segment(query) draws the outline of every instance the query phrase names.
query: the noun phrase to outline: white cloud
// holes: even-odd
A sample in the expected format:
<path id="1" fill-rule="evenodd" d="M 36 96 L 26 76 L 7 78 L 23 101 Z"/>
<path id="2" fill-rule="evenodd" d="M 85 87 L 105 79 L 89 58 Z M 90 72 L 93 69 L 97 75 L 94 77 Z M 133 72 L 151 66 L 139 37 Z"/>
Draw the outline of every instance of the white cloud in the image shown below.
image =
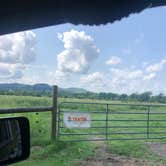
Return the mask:
<path id="1" fill-rule="evenodd" d="M 144 73 L 143 75 L 143 73 L 142 70 L 132 70 L 126 69 L 112 68 L 110 72 L 105 73 L 97 72 L 91 73 L 87 75 L 85 75 L 80 78 L 80 82 L 81 86 L 91 91 L 102 91 L 120 93 L 129 93 L 134 92 L 140 89 L 140 91 L 142 90 L 141 86 L 142 86 Z"/>
<path id="2" fill-rule="evenodd" d="M 57 57 L 58 65 L 58 70 L 61 72 L 83 73 L 86 73 L 89 69 L 92 64 L 96 59 L 98 57 L 99 51 L 99 50 L 94 44 L 93 38 L 85 33 L 86 32 L 82 31 L 70 30 L 72 31 L 65 32 L 61 34 L 58 34 L 58 38 L 64 43 L 64 46 L 65 50 L 60 53 Z"/>
<path id="3" fill-rule="evenodd" d="M 77 83 L 82 87 L 87 89 L 91 91 L 101 92 L 102 91 L 120 93 L 125 93 L 129 94 L 135 92 L 141 93 L 147 91 L 152 91 L 155 93 L 160 92 L 163 86 L 156 78 L 157 78 L 157 74 L 155 72 L 147 73 L 145 70 L 141 69 L 133 69 L 129 67 L 127 68 L 111 68 L 110 71 L 106 72 L 107 73 L 101 72 L 96 72 L 85 75 L 80 78 L 80 82 Z"/>
<path id="4" fill-rule="evenodd" d="M 106 92 L 125 93 L 129 94 L 135 92 L 141 93 L 145 91 L 151 91 L 155 92 L 155 93 L 165 89 L 165 93 L 166 92 L 166 88 L 160 82 L 157 78 L 158 78 L 156 73 L 148 73 L 142 69 L 132 69 L 129 67 L 127 68 L 113 68 L 109 71 L 105 72 L 96 72 L 85 74 L 79 75 L 81 74 L 66 73 L 58 71 L 54 72 L 52 68 L 51 69 L 42 71 L 38 76 L 34 73 L 28 77 L 24 77 L 20 80 L 25 83 L 25 82 L 32 83 L 42 82 L 52 84 L 56 84 L 60 87 L 77 87 L 84 88 L 90 91 L 99 92 L 105 91 Z"/>
<path id="5" fill-rule="evenodd" d="M 0 63 L 0 76 L 2 77 L 3 76 L 10 75 L 11 71 L 12 70 L 8 68 L 10 68 L 10 65 L 2 63 Z"/>
<path id="6" fill-rule="evenodd" d="M 89 84 L 90 83 L 96 82 L 94 83 L 98 82 L 102 82 L 104 78 L 103 74 L 99 72 L 93 72 L 95 73 L 91 73 L 85 76 L 82 76 L 80 80 L 82 81 L 80 82 L 87 83 Z"/>
<path id="7" fill-rule="evenodd" d="M 25 69 L 25 65 L 28 64 L 29 64 L 34 61 L 36 56 L 35 53 L 35 41 L 36 35 L 31 31 L 25 31 L 23 32 L 15 33 L 7 35 L 0 36 L 0 80 L 18 79 L 22 77 L 23 75 L 22 71 Z"/>
<path id="8" fill-rule="evenodd" d="M 30 83 L 34 83 L 43 82 L 51 84 L 56 84 L 61 87 L 80 87 L 85 88 L 91 91 L 103 91 L 121 93 L 143 92 L 149 90 L 155 91 L 160 90 L 165 88 L 165 93 L 166 91 L 165 85 L 161 85 L 159 81 L 157 83 L 157 72 L 163 69 L 163 68 L 166 63 L 166 59 L 161 60 L 159 63 L 151 64 L 146 62 L 141 64 L 141 68 L 137 68 L 137 66 L 127 66 L 127 68 L 113 68 L 108 71 L 104 73 L 105 69 L 97 72 L 89 73 L 90 68 L 97 58 L 99 54 L 99 49 L 95 46 L 93 38 L 82 31 L 71 30 L 58 35 L 58 38 L 62 41 L 64 45 L 64 49 L 57 57 L 58 62 L 58 66 L 56 71 L 54 71 L 54 66 L 51 67 L 43 65 L 41 66 L 37 65 L 35 66 L 31 64 L 35 59 L 35 34 L 32 32 L 22 32 L 14 34 L 4 36 L 0 37 L 0 81 L 9 80 L 17 80 L 20 82 Z M 116 56 L 112 56 L 109 60 L 104 63 L 111 65 L 116 65 L 122 63 L 121 57 Z M 122 51 L 127 54 L 131 54 L 131 50 L 129 46 L 127 49 Z"/>
<path id="9" fill-rule="evenodd" d="M 127 80 L 127 82 L 130 78 L 131 80 L 134 79 L 139 79 L 143 76 L 143 72 L 140 70 L 136 70 L 122 69 L 112 68 L 111 70 L 111 74 L 115 80 Z"/>
<path id="10" fill-rule="evenodd" d="M 55 72 L 49 73 L 59 82 L 68 82 L 72 79 L 73 75 L 70 73 L 68 73 L 62 72 L 58 70 L 54 73 Z"/>
<path id="11" fill-rule="evenodd" d="M 150 80 L 156 77 L 156 73 L 150 73 L 149 75 L 145 75 L 143 79 L 146 80 Z"/>
<path id="12" fill-rule="evenodd" d="M 106 78 L 105 74 L 100 72 L 93 72 L 95 73 L 91 73 L 87 75 L 85 75 L 80 78 L 80 84 L 88 89 L 88 90 L 97 92 L 98 91 L 104 91 L 106 87 L 105 83 L 107 79 Z"/>
<path id="13" fill-rule="evenodd" d="M 146 69 L 147 72 L 156 72 L 162 70 L 164 66 L 166 63 L 166 59 L 164 59 L 162 60 L 158 63 L 151 65 L 147 66 Z"/>
<path id="14" fill-rule="evenodd" d="M 121 63 L 122 61 L 120 57 L 116 56 L 112 56 L 109 60 L 106 61 L 106 64 L 109 65 L 116 65 Z"/>
<path id="15" fill-rule="evenodd" d="M 0 63 L 0 80 L 3 81 L 1 80 L 12 79 L 17 79 L 21 78 L 23 74 L 22 73 L 23 68 L 24 70 L 24 66 L 17 64 L 12 64 Z"/>
<path id="16" fill-rule="evenodd" d="M 34 49 L 35 41 L 35 34 L 31 31 L 27 31 L 23 32 L 15 33 L 11 34 L 2 36 L 0 36 L 0 62 L 9 63 L 25 63 L 25 64 L 33 62 L 35 58 L 35 53 Z"/>
<path id="17" fill-rule="evenodd" d="M 135 92 L 139 92 L 139 93 L 150 90 L 155 91 L 157 88 L 153 85 L 157 85 L 155 84 L 153 84 L 155 80 L 153 79 L 157 76 L 156 75 L 155 73 L 151 73 L 147 75 L 147 74 L 144 70 L 138 69 L 130 70 L 132 69 L 126 69 L 112 68 L 110 72 L 110 78 L 109 87 L 108 89 L 113 92 L 123 93 L 127 93 L 127 94 Z M 107 81 L 106 84 L 108 84 Z"/>

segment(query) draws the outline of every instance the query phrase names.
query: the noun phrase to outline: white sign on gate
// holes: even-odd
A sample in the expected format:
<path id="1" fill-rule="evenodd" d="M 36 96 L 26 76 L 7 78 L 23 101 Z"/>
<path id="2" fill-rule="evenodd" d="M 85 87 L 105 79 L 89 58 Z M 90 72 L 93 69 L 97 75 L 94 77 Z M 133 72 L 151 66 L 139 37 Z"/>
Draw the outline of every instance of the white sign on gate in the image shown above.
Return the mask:
<path id="1" fill-rule="evenodd" d="M 75 112 L 72 112 L 68 113 L 64 113 L 63 119 L 64 121 L 64 125 L 68 128 L 90 128 L 91 126 L 91 117 L 89 113 L 81 113 Z"/>

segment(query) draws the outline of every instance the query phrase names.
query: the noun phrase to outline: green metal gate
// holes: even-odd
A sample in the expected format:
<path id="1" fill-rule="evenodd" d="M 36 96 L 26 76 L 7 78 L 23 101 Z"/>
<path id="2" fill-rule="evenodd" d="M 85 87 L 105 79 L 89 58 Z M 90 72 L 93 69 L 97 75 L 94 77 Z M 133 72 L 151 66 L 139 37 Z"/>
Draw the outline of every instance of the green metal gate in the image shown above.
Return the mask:
<path id="1" fill-rule="evenodd" d="M 59 140 L 66 141 L 94 141 L 117 140 L 135 140 L 156 139 L 166 139 L 166 105 L 154 105 L 144 104 L 146 105 L 138 104 L 115 104 L 99 103 L 67 102 L 63 102 L 59 104 L 58 121 L 58 129 L 57 133 Z M 80 115 L 83 114 L 87 114 L 92 118 L 86 119 L 90 125 L 89 127 L 69 127 L 65 125 L 64 118 L 66 115 L 70 115 L 70 112 L 72 116 L 76 114 Z M 75 118 L 74 120 L 79 120 L 79 118 Z"/>

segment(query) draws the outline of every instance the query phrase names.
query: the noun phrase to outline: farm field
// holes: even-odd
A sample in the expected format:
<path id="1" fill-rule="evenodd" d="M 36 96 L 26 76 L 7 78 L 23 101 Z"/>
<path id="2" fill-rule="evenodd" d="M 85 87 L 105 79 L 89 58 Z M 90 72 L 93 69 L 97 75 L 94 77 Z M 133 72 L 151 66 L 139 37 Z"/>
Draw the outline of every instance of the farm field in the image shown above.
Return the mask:
<path id="1" fill-rule="evenodd" d="M 121 163 L 130 160 L 129 164 L 136 163 L 144 165 L 150 164 L 148 165 L 166 165 L 166 158 L 151 150 L 148 146 L 155 142 L 164 146 L 166 143 L 166 139 L 158 140 L 123 141 L 93 142 L 71 142 L 55 141 L 52 145 L 50 141 L 51 120 L 51 116 L 50 112 L 47 113 L 30 113 L 16 114 L 0 115 L 3 116 L 25 116 L 29 118 L 31 127 L 31 155 L 29 159 L 25 161 L 14 165 L 21 166 L 28 166 L 32 165 L 37 166 L 47 166 L 60 165 L 65 166 L 94 164 L 94 160 L 98 157 L 100 151 L 104 151 L 105 156 L 107 156 L 107 161 L 109 159 L 108 155 L 112 156 L 114 160 L 109 162 L 113 162 L 115 159 L 120 161 Z M 0 108 L 6 108 L 25 107 L 46 106 L 50 106 L 52 99 L 46 97 L 4 96 L 0 96 Z M 66 111 L 75 110 L 80 110 L 84 112 L 97 111 L 101 112 L 105 110 L 105 105 L 96 105 L 92 107 L 91 105 L 75 104 L 63 104 L 62 108 Z M 147 107 L 123 106 L 109 106 L 109 111 L 123 111 L 132 112 L 130 111 L 138 112 L 142 112 L 147 111 Z M 125 115 L 115 114 L 110 116 L 109 114 L 108 119 L 114 120 L 119 119 L 123 120 L 128 119 L 133 120 L 136 116 L 140 119 L 147 119 L 146 115 Z M 60 103 L 65 101 L 84 102 L 111 103 L 122 103 L 119 101 L 106 101 L 70 99 L 63 99 L 62 98 L 58 99 L 59 104 Z M 123 121 L 119 122 L 114 122 L 110 121 L 108 125 L 113 126 L 124 126 L 128 125 L 135 126 L 142 125 L 142 126 L 146 125 L 145 122 L 133 122 L 131 123 Z M 67 132 L 80 134 L 78 133 L 83 132 L 92 133 L 103 132 L 98 129 L 87 129 L 82 131 L 75 129 L 70 130 L 63 128 L 60 131 L 65 133 Z M 109 131 L 110 133 L 115 132 L 124 132 L 122 131 L 131 132 L 135 131 L 138 132 L 146 132 L 145 129 L 135 129 L 131 128 L 126 130 L 123 128 L 110 128 Z M 165 121 L 164 123 L 165 117 L 158 114 L 156 118 L 163 121 L 156 124 L 156 122 L 152 122 L 152 126 L 158 125 L 162 126 L 166 126 Z M 105 118 L 105 114 L 94 114 L 91 119 L 96 119 Z M 59 139 L 63 140 L 80 138 L 80 136 L 74 136 L 66 137 L 64 136 Z M 150 111 L 158 111 L 162 112 L 166 107 L 155 107 Z M 105 122 L 95 122 L 91 125 L 97 126 L 101 126 L 105 125 Z M 118 137 L 123 138 L 129 137 L 124 135 L 116 136 L 109 135 L 110 140 L 112 137 L 116 138 Z M 164 132 L 165 128 L 160 129 L 153 129 L 153 132 Z M 89 138 L 102 138 L 103 136 L 98 135 L 93 136 L 93 135 Z M 142 135 L 133 135 L 132 138 L 142 136 Z M 61 122 L 60 126 L 63 126 L 63 122 Z M 93 162 L 89 161 L 93 158 Z M 156 137 L 156 134 L 151 136 Z M 98 147 L 105 147 L 102 149 Z M 61 119 L 64 117 L 61 115 Z M 164 136 L 162 133 L 160 136 Z M 145 138 L 146 135 L 143 136 Z"/>

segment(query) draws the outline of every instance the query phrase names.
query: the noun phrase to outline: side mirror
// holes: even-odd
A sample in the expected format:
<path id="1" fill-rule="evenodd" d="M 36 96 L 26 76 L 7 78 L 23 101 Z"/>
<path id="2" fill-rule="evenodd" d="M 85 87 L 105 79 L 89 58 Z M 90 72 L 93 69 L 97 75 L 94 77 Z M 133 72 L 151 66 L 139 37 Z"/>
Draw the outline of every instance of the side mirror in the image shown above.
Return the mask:
<path id="1" fill-rule="evenodd" d="M 30 153 L 30 132 L 29 121 L 27 118 L 23 117 L 16 117 L 12 118 L 0 118 L 0 165 L 6 165 L 20 161 L 24 160 L 28 158 Z"/>

